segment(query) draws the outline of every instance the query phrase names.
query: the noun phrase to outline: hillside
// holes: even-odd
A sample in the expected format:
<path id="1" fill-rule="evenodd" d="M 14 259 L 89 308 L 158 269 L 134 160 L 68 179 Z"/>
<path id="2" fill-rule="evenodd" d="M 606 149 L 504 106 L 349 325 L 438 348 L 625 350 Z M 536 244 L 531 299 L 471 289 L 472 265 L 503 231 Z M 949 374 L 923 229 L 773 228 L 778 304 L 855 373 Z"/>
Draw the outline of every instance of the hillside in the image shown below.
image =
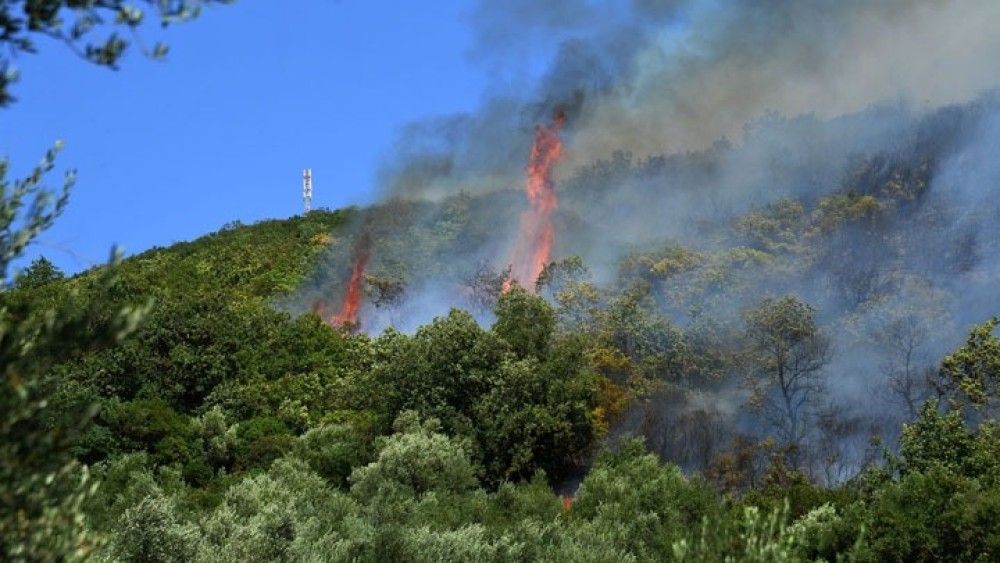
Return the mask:
<path id="1" fill-rule="evenodd" d="M 989 100 L 920 117 L 903 110 L 872 110 L 891 123 L 895 144 L 844 144 L 841 132 L 874 120 L 870 114 L 829 123 L 773 119 L 743 144 L 637 161 L 625 153 L 591 165 L 562 180 L 555 257 L 526 291 L 495 265 L 507 242 L 496 234 L 518 221 L 518 192 L 463 193 L 435 202 L 399 199 L 381 205 L 225 228 L 204 238 L 138 254 L 115 265 L 64 278 L 45 261 L 35 262 L 3 295 L 6 316 L 23 323 L 45 310 L 92 312 L 76 333 L 99 333 L 126 306 L 148 306 L 135 330 L 118 343 L 59 346 L 44 373 L 40 422 L 101 485 L 81 502 L 89 554 L 120 560 L 635 560 L 744 558 L 755 560 L 992 558 L 1000 513 L 1000 444 L 994 419 L 1000 342 L 995 335 L 995 204 L 970 204 L 957 175 L 978 165 L 957 141 L 993 111 Z M 370 239 L 359 324 L 338 326 L 328 311 L 344 296 L 361 234 Z M 814 158 L 778 159 L 789 134 L 817 148 Z M 763 176 L 720 183 L 735 163 L 757 171 L 762 160 L 772 163 Z M 639 231 L 595 211 L 602 208 L 650 222 Z M 710 212 L 681 220 L 668 202 Z M 767 185 L 767 198 L 753 201 L 740 190 Z M 691 201 L 733 196 L 717 209 Z"/>

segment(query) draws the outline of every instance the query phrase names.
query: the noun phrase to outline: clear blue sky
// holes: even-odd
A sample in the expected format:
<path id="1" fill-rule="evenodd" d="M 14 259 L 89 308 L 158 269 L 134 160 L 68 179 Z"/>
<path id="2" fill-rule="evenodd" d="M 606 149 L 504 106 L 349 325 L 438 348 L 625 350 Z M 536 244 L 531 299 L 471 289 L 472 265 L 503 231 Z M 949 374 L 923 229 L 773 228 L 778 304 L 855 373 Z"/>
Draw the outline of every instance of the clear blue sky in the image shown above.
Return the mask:
<path id="1" fill-rule="evenodd" d="M 487 72 L 467 57 L 474 37 L 464 14 L 472 2 L 437 0 L 431 3 L 364 0 L 297 0 L 290 2 L 243 0 L 233 5 L 206 10 L 200 20 L 161 32 L 153 28 L 147 40 L 164 39 L 172 48 L 166 62 L 152 62 L 132 53 L 117 73 L 87 64 L 56 43 L 40 39 L 41 54 L 17 59 L 23 78 L 13 89 L 20 101 L 0 113 L 0 153 L 10 157 L 14 173 L 24 173 L 57 138 L 66 144 L 51 184 L 56 186 L 66 166 L 78 169 L 78 182 L 67 211 L 28 254 L 44 254 L 69 273 L 103 262 L 115 243 L 129 253 L 201 236 L 232 220 L 248 222 L 300 213 L 301 170 L 308 166 L 315 170 L 315 206 L 337 207 L 372 201 L 379 158 L 389 153 L 396 129 L 414 118 L 475 109 L 488 82 Z"/>

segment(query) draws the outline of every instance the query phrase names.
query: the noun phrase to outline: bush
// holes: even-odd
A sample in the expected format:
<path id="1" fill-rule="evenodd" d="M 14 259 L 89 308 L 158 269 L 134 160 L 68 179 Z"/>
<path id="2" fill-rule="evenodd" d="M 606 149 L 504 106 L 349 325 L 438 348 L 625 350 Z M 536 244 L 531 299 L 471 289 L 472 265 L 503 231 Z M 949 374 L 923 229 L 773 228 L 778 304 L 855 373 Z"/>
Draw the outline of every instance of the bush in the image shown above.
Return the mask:
<path id="1" fill-rule="evenodd" d="M 235 468 L 243 470 L 254 468 L 265 468 L 292 448 L 295 440 L 291 432 L 283 422 L 273 417 L 259 417 L 239 424 L 236 431 L 235 458 Z"/>
<path id="2" fill-rule="evenodd" d="M 198 530 L 194 525 L 182 522 L 177 515 L 177 509 L 172 501 L 157 491 L 126 511 L 119 521 L 109 549 L 117 560 L 157 563 L 162 562 L 189 562 L 195 555 L 199 538 Z"/>
<path id="3" fill-rule="evenodd" d="M 372 455 L 370 439 L 349 424 L 327 424 L 308 430 L 296 443 L 295 452 L 298 457 L 306 461 L 313 470 L 337 487 L 345 486 L 352 470 L 369 462 Z"/>
<path id="4" fill-rule="evenodd" d="M 864 540 L 855 555 L 862 561 L 995 561 L 1000 559 L 1000 535 L 996 526 L 1000 519 L 1000 489 L 983 487 L 978 480 L 957 475 L 942 466 L 936 466 L 923 473 L 912 473 L 878 491 L 867 507 L 857 509 L 864 511 L 860 518 L 865 526 Z"/>
<path id="5" fill-rule="evenodd" d="M 439 422 L 431 419 L 421 423 L 416 412 L 409 411 L 400 415 L 394 425 L 396 433 L 386 439 L 374 462 L 366 466 L 355 469 L 350 478 L 352 485 L 351 492 L 357 498 L 366 502 L 382 496 L 416 497 L 432 491 L 461 493 L 470 491 L 477 486 L 476 471 L 469 459 L 468 445 L 462 441 L 453 439 L 441 434 Z"/>
<path id="6" fill-rule="evenodd" d="M 163 399 L 143 399 L 124 403 L 112 402 L 108 403 L 102 413 L 102 418 L 106 421 L 109 428 L 117 435 L 122 436 L 131 448 L 153 451 L 161 441 L 169 437 L 176 439 L 183 443 L 189 442 L 191 437 L 187 419 L 175 411 Z"/>
<path id="7" fill-rule="evenodd" d="M 635 555 L 641 559 L 662 559 L 671 556 L 673 543 L 682 539 L 701 526 L 702 520 L 721 514 L 721 504 L 714 493 L 704 484 L 687 480 L 678 467 L 661 464 L 656 457 L 646 452 L 640 441 L 627 441 L 618 453 L 605 453 L 584 480 L 579 489 L 571 513 L 574 518 L 591 520 L 595 526 L 607 530 L 615 546 Z"/>

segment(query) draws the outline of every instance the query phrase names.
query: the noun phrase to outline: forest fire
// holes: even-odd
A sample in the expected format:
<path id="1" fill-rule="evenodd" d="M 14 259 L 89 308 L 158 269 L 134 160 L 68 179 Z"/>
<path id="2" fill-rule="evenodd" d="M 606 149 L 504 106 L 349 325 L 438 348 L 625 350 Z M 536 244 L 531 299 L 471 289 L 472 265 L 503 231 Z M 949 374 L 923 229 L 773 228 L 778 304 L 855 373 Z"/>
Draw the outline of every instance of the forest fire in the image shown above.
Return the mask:
<path id="1" fill-rule="evenodd" d="M 339 311 L 330 318 L 330 324 L 337 326 L 355 325 L 358 320 L 358 314 L 362 303 L 364 275 L 370 255 L 371 247 L 371 238 L 367 231 L 361 235 L 354 249 L 354 263 L 351 275 Z"/>
<path id="2" fill-rule="evenodd" d="M 548 262 L 554 241 L 554 231 L 551 215 L 558 205 L 552 174 L 553 169 L 563 155 L 563 147 L 560 132 L 565 122 L 565 113 L 560 109 L 556 113 L 551 124 L 547 126 L 541 125 L 536 128 L 526 172 L 526 190 L 531 208 L 522 215 L 518 239 L 511 257 L 511 279 L 504 283 L 504 292 L 508 291 L 513 280 L 530 290 L 534 290 L 535 282 L 544 267 Z"/>

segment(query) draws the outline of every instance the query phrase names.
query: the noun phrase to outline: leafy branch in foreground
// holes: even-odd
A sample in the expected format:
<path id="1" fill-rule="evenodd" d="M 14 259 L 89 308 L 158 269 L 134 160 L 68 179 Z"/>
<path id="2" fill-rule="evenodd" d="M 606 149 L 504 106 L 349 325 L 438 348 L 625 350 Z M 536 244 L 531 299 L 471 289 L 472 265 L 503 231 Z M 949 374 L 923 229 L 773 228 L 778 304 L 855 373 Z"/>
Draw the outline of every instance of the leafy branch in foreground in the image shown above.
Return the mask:
<path id="1" fill-rule="evenodd" d="M 0 291 L 0 413 L 0 534 L 0 559 L 7 561 L 68 559 L 84 556 L 95 544 L 85 536 L 81 503 L 94 490 L 86 468 L 75 462 L 69 448 L 96 413 L 96 405 L 88 405 L 62 421 L 54 422 L 49 402 L 56 385 L 49 369 L 73 349 L 89 350 L 118 341 L 135 329 L 150 305 L 124 307 L 108 316 L 101 299 L 84 298 L 82 289 L 100 294 L 114 286 L 116 254 L 109 267 L 103 269 L 89 288 L 74 287 L 56 300 L 26 300 L 6 287 Z M 43 176 L 53 168 L 58 144 L 25 179 L 6 181 L 7 163 L 0 159 L 0 268 L 6 280 L 9 265 L 65 208 L 74 173 L 68 172 L 61 191 L 52 192 L 43 186 Z"/>
<path id="2" fill-rule="evenodd" d="M 98 65 L 116 69 L 121 58 L 133 42 L 138 43 L 144 54 L 153 59 L 163 58 L 169 49 L 164 43 L 156 42 L 151 49 L 143 46 L 138 30 L 146 18 L 146 11 L 124 0 L 0 0 L 0 52 L 5 53 L 0 56 L 0 108 L 16 101 L 9 91 L 9 86 L 18 80 L 18 73 L 10 64 L 10 59 L 21 53 L 36 54 L 37 48 L 33 39 L 39 35 L 46 36 L 65 44 L 78 56 Z M 229 3 L 233 0 L 140 0 L 157 16 L 162 27 L 189 21 L 198 17 L 204 5 Z M 91 42 L 88 38 L 99 28 L 112 29 L 103 39 Z M 119 34 L 119 30 L 125 31 L 131 39 L 125 39 Z"/>
<path id="3" fill-rule="evenodd" d="M 42 179 L 54 166 L 56 156 L 63 144 L 57 141 L 27 177 L 8 183 L 6 177 L 9 165 L 7 159 L 0 159 L 0 276 L 7 282 L 7 269 L 11 261 L 20 255 L 29 243 L 42 231 L 51 226 L 57 216 L 61 214 L 67 204 L 69 192 L 75 181 L 75 170 L 66 171 L 62 189 L 57 193 L 48 190 L 42 184 Z M 27 214 L 21 212 L 28 203 Z"/>

